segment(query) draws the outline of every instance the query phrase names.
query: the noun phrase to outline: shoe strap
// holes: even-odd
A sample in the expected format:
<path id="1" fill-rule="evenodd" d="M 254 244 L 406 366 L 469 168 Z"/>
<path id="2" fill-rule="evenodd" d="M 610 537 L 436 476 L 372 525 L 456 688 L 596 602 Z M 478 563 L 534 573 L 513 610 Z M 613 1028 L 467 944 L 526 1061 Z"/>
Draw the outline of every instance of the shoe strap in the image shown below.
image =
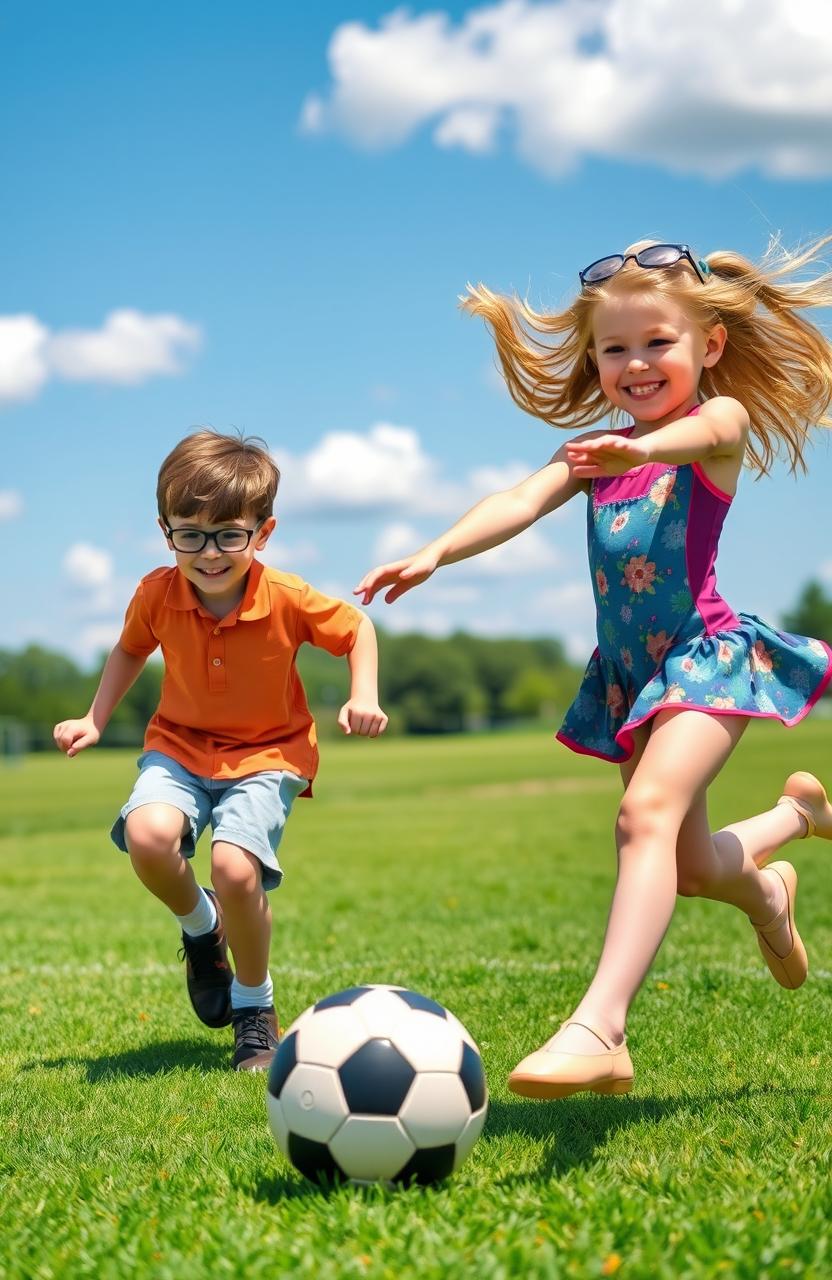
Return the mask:
<path id="1" fill-rule="evenodd" d="M 569 1026 L 579 1026 L 587 1030 L 598 1038 L 608 1051 L 612 1052 L 622 1046 L 613 1046 L 608 1037 L 604 1035 L 594 1026 L 586 1022 L 574 1019 L 570 1019 L 562 1024 L 560 1031 Z M 622 1043 L 626 1043 L 626 1037 Z"/>
<path id="2" fill-rule="evenodd" d="M 770 921 L 762 925 L 758 925 L 752 921 L 753 926 L 758 934 L 765 936 L 776 932 L 784 927 L 789 921 L 791 898 L 788 887 L 783 877 L 775 867 L 769 869 L 774 871 L 782 882 L 786 891 L 786 903 Z"/>
<path id="3" fill-rule="evenodd" d="M 796 812 L 806 820 L 807 824 L 807 830 L 802 839 L 807 839 L 815 835 L 816 831 L 816 825 L 811 811 L 807 805 L 796 797 L 788 795 L 783 795 L 777 802 L 778 805 L 787 804 L 793 808 Z"/>

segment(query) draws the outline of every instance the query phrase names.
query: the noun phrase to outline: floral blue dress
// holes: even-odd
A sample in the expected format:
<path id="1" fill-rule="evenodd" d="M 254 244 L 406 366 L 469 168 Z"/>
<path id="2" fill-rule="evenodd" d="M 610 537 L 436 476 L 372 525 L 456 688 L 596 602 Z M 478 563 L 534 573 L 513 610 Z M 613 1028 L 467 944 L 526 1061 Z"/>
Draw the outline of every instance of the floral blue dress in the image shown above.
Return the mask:
<path id="1" fill-rule="evenodd" d="M 578 692 L 556 737 L 574 750 L 615 762 L 627 761 L 633 751 L 633 729 L 667 707 L 724 715 L 777 718 L 790 727 L 804 717 L 832 678 L 832 650 L 823 641 L 779 632 L 752 614 L 735 614 L 717 592 L 715 566 L 718 540 L 732 497 L 714 486 L 698 463 L 677 466 L 659 463 L 593 481 L 588 501 L 588 547 L 597 613 L 597 644 Z"/>

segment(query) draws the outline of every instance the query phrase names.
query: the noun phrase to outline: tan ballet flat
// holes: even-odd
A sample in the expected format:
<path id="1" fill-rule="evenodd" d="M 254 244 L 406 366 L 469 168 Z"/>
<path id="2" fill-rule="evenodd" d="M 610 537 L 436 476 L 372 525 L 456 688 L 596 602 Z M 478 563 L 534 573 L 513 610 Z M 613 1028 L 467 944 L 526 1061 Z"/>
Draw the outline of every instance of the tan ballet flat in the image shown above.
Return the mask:
<path id="1" fill-rule="evenodd" d="M 789 989 L 795 989 L 801 986 L 808 974 L 808 961 L 806 952 L 794 923 L 794 910 L 797 888 L 797 874 L 791 863 L 781 861 L 770 864 L 767 870 L 777 872 L 786 887 L 787 903 L 769 923 L 763 926 L 753 925 L 757 934 L 760 950 L 772 974 L 780 985 Z M 767 941 L 767 936 L 782 928 L 787 918 L 793 944 L 790 953 L 785 957 L 778 956 Z"/>
<path id="2" fill-rule="evenodd" d="M 789 805 L 805 818 L 808 826 L 805 838 L 815 835 L 827 839 L 832 839 L 832 805 L 822 784 L 814 775 L 805 771 L 798 771 L 789 776 L 784 786 L 784 792 L 777 803 Z"/>
<path id="3" fill-rule="evenodd" d="M 580 1025 L 591 1031 L 606 1047 L 607 1051 L 596 1054 L 577 1054 L 564 1052 L 545 1046 L 524 1058 L 511 1073 L 508 1079 L 508 1086 L 511 1091 L 522 1096 L 540 1099 L 563 1098 L 577 1092 L 587 1090 L 600 1094 L 624 1094 L 632 1088 L 634 1075 L 632 1063 L 625 1041 L 615 1047 L 595 1028 L 569 1019 L 560 1029 L 570 1025 Z"/>

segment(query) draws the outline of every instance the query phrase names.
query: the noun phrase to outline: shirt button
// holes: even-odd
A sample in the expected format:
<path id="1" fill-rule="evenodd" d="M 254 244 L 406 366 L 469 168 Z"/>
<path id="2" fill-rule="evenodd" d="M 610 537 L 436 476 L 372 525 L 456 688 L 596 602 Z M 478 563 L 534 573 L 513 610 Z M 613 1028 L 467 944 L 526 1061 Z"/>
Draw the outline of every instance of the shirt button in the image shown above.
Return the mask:
<path id="1" fill-rule="evenodd" d="M 218 658 L 215 658 L 211 661 L 213 661 L 213 666 L 218 667 L 222 665 L 222 659 Z"/>
<path id="2" fill-rule="evenodd" d="M 218 636 L 220 633 L 220 629 L 219 627 L 215 627 L 213 631 L 213 635 Z"/>

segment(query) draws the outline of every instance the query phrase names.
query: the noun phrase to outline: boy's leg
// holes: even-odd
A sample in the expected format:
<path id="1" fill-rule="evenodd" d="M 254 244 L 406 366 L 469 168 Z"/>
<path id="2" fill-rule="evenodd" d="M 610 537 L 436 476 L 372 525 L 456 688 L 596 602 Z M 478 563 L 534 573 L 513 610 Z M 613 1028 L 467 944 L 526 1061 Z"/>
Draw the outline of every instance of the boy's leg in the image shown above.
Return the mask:
<path id="1" fill-rule="evenodd" d="M 132 793 L 111 831 L 115 844 L 128 853 L 139 880 L 175 914 L 181 930 L 188 993 L 196 1014 L 207 1026 L 218 1027 L 228 1025 L 231 1015 L 229 991 L 232 979 L 221 913 L 213 894 L 197 885 L 187 855 L 192 854 L 198 837 L 210 814 L 210 801 L 199 780 L 168 756 L 152 751 L 141 758 L 141 770 Z"/>
<path id="2" fill-rule="evenodd" d="M 266 892 L 278 886 L 283 876 L 275 856 L 294 798 L 309 785 L 306 780 L 284 771 L 268 771 L 243 777 L 226 787 L 213 809 L 212 880 L 224 910 L 230 946 L 234 957 L 237 975 L 231 990 L 235 1042 L 234 1069 L 267 1070 L 277 1047 L 278 1027 L 268 966 L 271 931 L 271 913 Z"/>
<path id="3" fill-rule="evenodd" d="M 125 821 L 125 840 L 133 868 L 141 882 L 176 916 L 185 916 L 194 910 L 199 900 L 200 890 L 189 861 L 180 852 L 183 837 L 189 831 L 189 820 L 186 814 L 172 805 L 164 803 L 145 803 L 129 812 Z"/>
<path id="4" fill-rule="evenodd" d="M 229 946 L 234 957 L 236 975 L 231 987 L 232 1022 L 235 1032 L 234 1068 L 238 1070 L 268 1070 L 277 1047 L 278 1029 L 272 984 L 268 967 L 271 933 L 271 910 L 262 883 L 261 863 L 257 857 L 240 846 L 221 840 L 215 840 L 212 847 L 212 882 L 223 911 Z"/>

